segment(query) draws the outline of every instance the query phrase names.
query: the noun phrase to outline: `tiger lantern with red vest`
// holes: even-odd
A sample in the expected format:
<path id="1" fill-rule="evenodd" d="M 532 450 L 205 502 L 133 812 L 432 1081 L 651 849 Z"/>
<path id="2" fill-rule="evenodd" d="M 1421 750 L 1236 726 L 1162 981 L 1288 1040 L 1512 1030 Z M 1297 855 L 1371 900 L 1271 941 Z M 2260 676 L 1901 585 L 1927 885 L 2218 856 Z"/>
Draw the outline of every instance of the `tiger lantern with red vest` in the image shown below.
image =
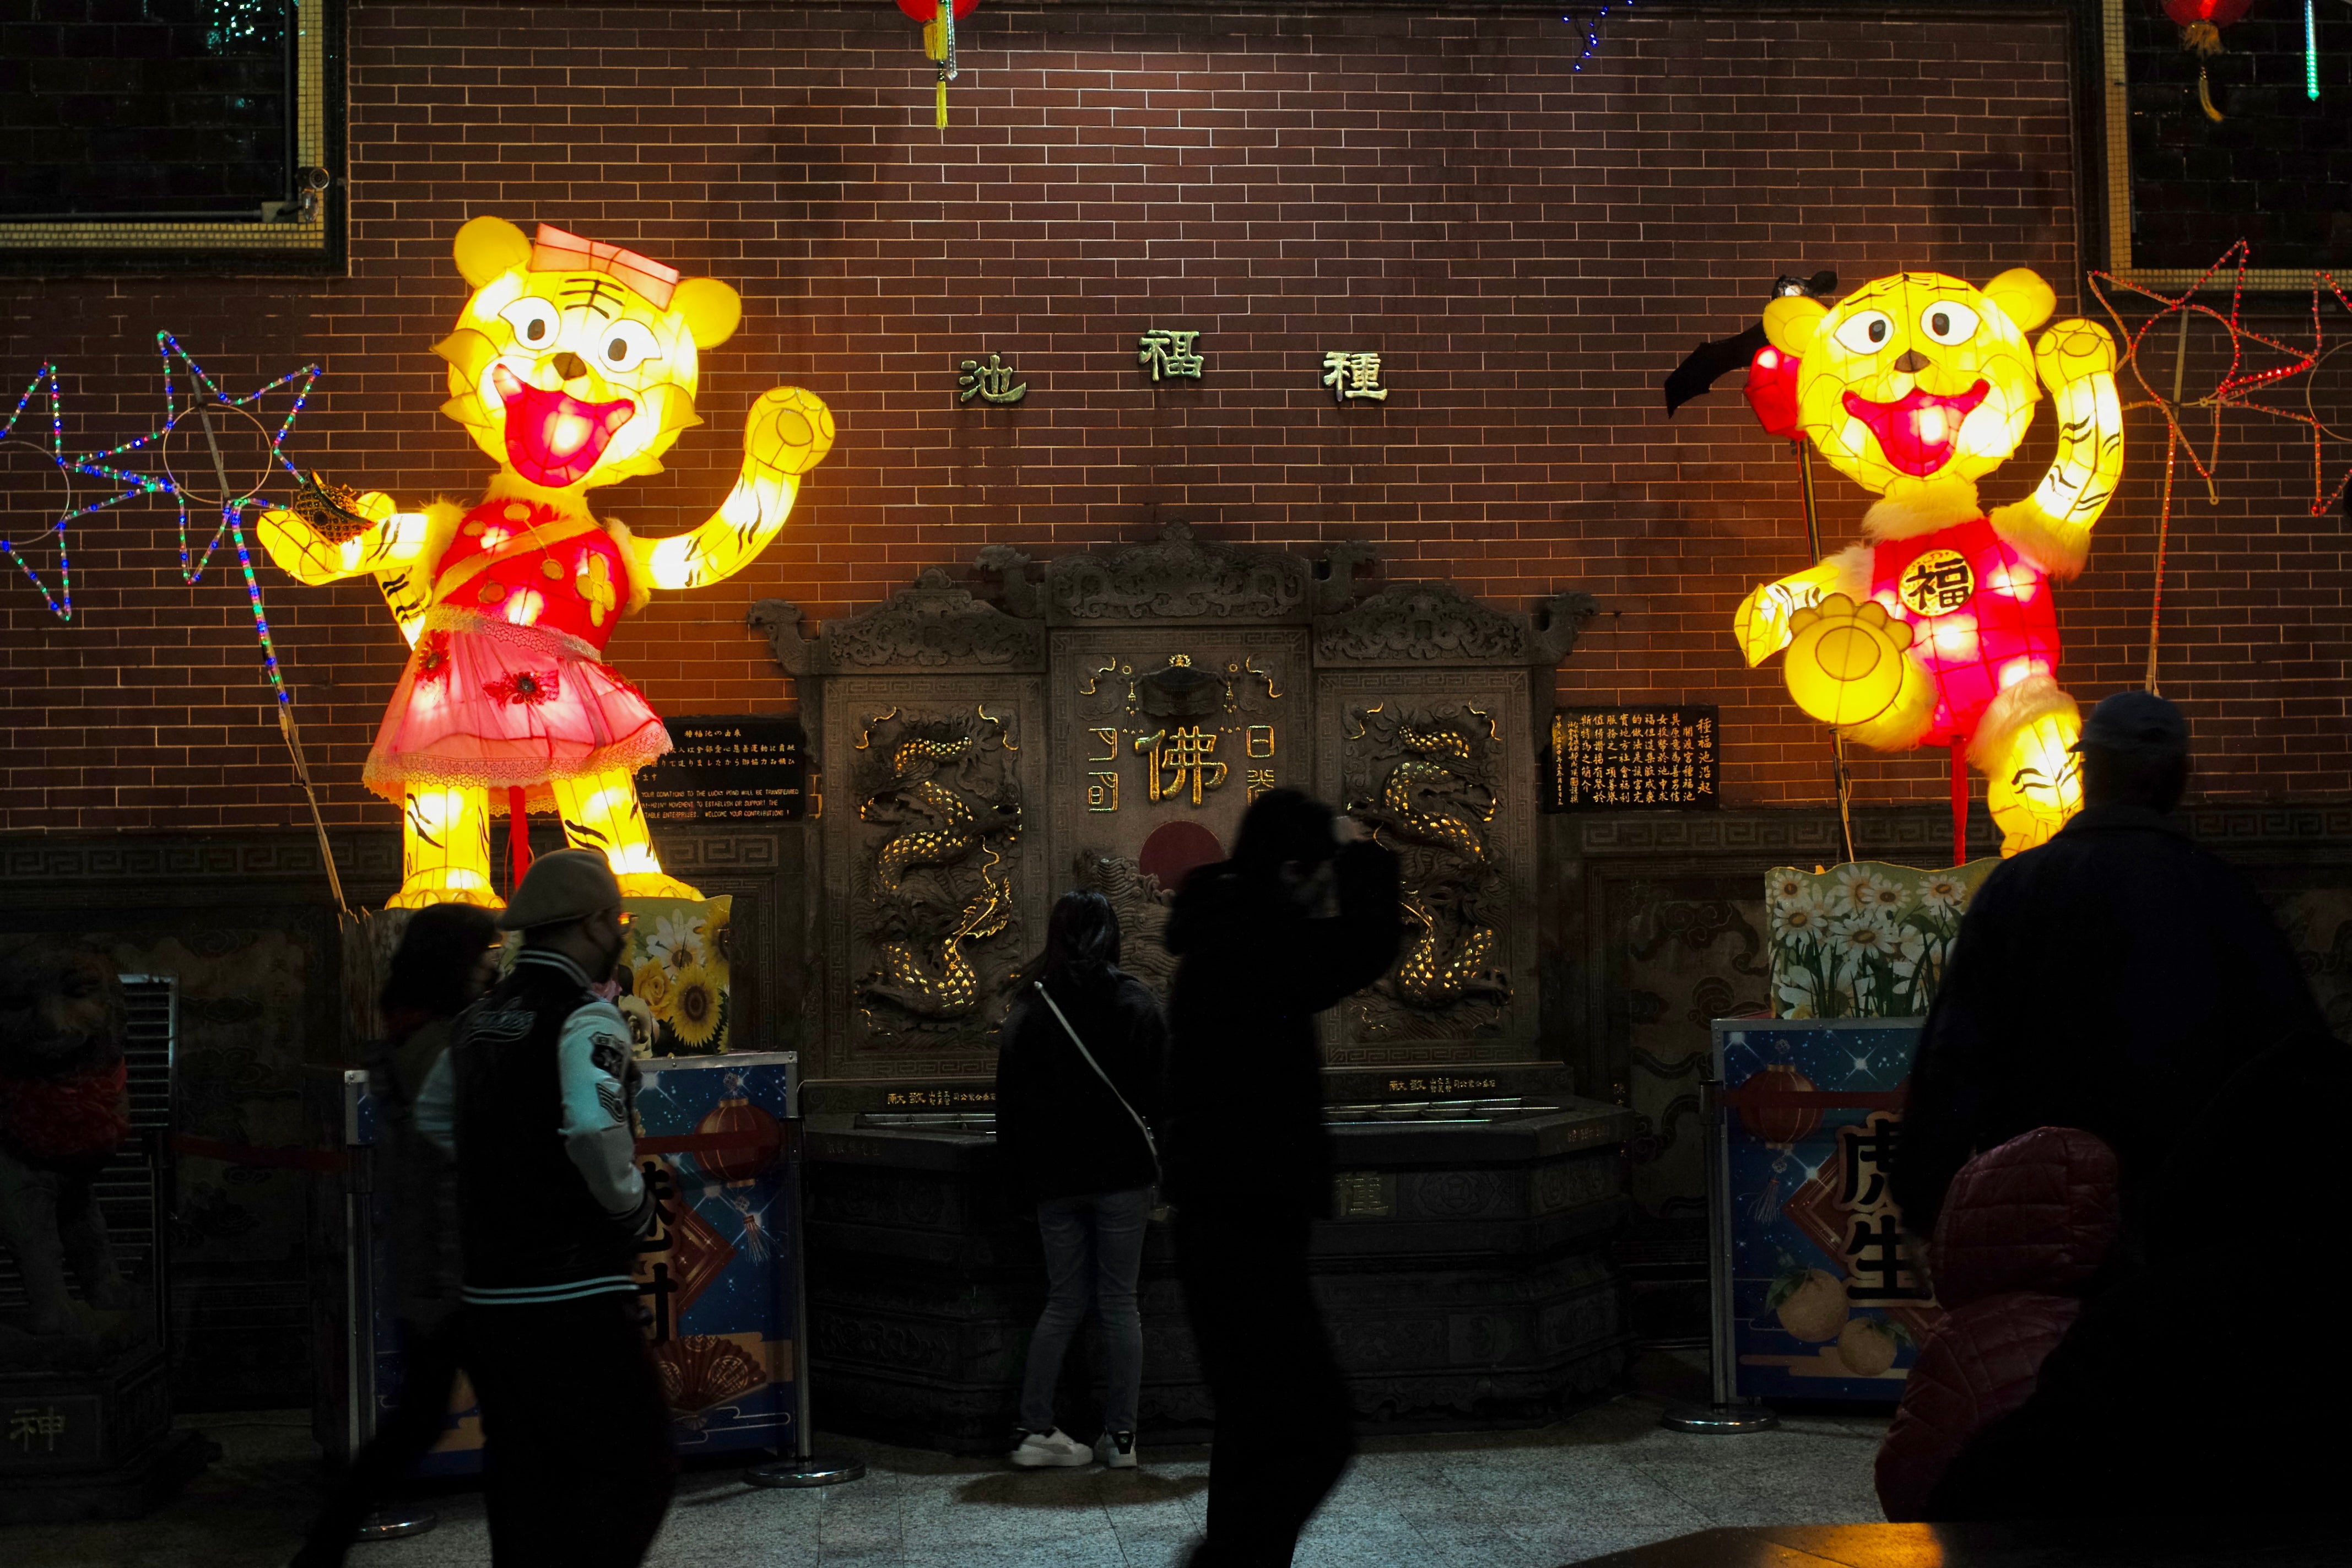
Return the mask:
<path id="1" fill-rule="evenodd" d="M 449 415 L 500 468 L 476 506 L 438 502 L 408 511 L 382 491 L 359 492 L 314 479 L 294 508 L 268 512 L 258 532 L 276 564 L 308 585 L 373 575 L 412 649 L 366 763 L 364 782 L 404 813 L 404 880 L 392 907 L 457 901 L 499 908 L 489 861 L 489 811 L 501 794 L 520 832 L 523 812 L 555 810 L 571 847 L 603 852 L 628 897 L 701 898 L 659 867 L 634 788 L 634 771 L 671 748 L 666 730 L 641 693 L 603 660 L 618 622 L 656 591 L 704 587 L 744 569 L 782 531 L 803 478 L 830 450 L 835 426 L 824 402 L 797 387 L 771 389 L 751 409 L 738 482 L 707 522 L 669 538 L 644 539 L 589 510 L 589 489 L 656 471 L 680 431 L 696 424 L 697 354 L 729 339 L 741 318 L 733 289 L 544 225 L 530 238 L 510 223 L 486 216 L 464 226 L 453 247 L 458 269 L 473 289 L 453 333 L 435 347 L 448 366 Z"/>

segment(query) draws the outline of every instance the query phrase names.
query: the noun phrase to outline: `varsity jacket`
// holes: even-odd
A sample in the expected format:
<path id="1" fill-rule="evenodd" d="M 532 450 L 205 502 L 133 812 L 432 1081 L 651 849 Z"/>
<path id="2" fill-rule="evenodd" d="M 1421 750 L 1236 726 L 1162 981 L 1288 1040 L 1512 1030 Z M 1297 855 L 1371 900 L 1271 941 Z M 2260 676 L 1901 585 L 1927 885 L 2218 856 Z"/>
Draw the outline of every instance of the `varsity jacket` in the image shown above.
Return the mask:
<path id="1" fill-rule="evenodd" d="M 436 1063 L 415 1103 L 415 1126 L 456 1155 L 465 1302 L 476 1306 L 533 1305 L 634 1290 L 631 1265 L 654 1216 L 654 1200 L 635 1163 L 631 1113 L 635 1074 L 628 1026 L 614 1005 L 595 997 L 579 966 L 553 952 L 526 948 L 509 975 L 459 1017 L 451 1048 Z"/>

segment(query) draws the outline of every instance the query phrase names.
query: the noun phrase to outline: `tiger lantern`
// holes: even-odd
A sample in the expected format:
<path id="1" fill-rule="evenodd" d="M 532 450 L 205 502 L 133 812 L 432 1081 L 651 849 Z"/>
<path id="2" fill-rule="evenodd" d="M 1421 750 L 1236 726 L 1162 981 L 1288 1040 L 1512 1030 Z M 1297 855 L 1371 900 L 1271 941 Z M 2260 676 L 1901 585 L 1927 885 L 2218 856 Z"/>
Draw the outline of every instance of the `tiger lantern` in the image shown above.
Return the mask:
<path id="1" fill-rule="evenodd" d="M 1832 307 L 1803 294 L 1775 299 L 1764 315 L 1768 341 L 1752 371 L 1793 391 L 1795 429 L 1843 473 L 1880 497 L 1863 521 L 1867 542 L 1752 592 L 1738 608 L 1733 630 L 1750 667 L 1785 648 L 1785 679 L 1800 708 L 1858 742 L 1888 752 L 1930 743 L 1961 750 L 1988 779 L 1988 803 L 2008 855 L 2046 841 L 2081 805 L 2078 708 L 2055 681 L 2061 651 L 2051 584 L 2077 575 L 2122 468 L 2122 421 L 2110 334 L 2087 320 L 2062 321 L 2029 346 L 2027 335 L 2053 314 L 2053 290 L 2032 270 L 2013 269 L 1979 289 L 1940 273 L 1906 273 L 1873 281 Z M 1986 512 L 1975 485 L 2016 451 L 2045 387 L 2057 405 L 2056 458 L 2031 497 Z"/>
<path id="2" fill-rule="evenodd" d="M 667 731 L 642 695 L 602 659 L 615 626 L 654 592 L 717 583 L 750 564 L 783 528 L 803 479 L 829 451 L 835 426 L 824 402 L 797 387 L 769 390 L 750 412 L 739 480 L 709 521 L 671 538 L 644 539 L 588 510 L 588 489 L 656 471 L 680 431 L 696 424 L 697 354 L 729 339 L 741 318 L 737 292 L 718 279 L 690 278 L 632 252 L 541 226 L 532 239 L 507 221 L 484 216 L 463 226 L 453 245 L 457 268 L 474 291 L 437 354 L 446 362 L 450 399 L 442 407 L 499 467 L 479 504 L 402 510 L 389 496 L 312 481 L 294 508 L 266 513 L 257 531 L 276 564 L 306 585 L 372 574 L 412 648 L 365 765 L 364 783 L 404 814 L 404 880 L 392 907 L 457 901 L 499 908 L 488 863 L 491 791 L 503 791 L 518 831 L 527 810 L 557 811 L 570 846 L 604 853 L 629 897 L 702 897 L 661 869 L 635 792 L 634 771 L 671 748 Z"/>

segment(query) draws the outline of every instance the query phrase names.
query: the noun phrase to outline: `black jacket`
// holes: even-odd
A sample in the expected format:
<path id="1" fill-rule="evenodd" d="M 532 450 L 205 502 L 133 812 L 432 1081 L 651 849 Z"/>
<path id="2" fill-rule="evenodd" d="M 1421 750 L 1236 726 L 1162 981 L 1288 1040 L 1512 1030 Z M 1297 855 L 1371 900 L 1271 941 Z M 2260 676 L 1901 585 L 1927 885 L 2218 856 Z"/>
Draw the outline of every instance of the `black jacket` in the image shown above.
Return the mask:
<path id="1" fill-rule="evenodd" d="M 1030 1204 L 1056 1198 L 1149 1187 L 1158 1177 L 1151 1148 L 1112 1091 L 1087 1063 L 1033 986 L 1023 988 L 1001 1028 L 996 1082 L 997 1138 L 1015 1202 Z M 1157 1001 L 1140 981 L 1109 967 L 1087 985 L 1063 979 L 1048 983 L 1055 1003 L 1133 1110 L 1150 1122 L 1159 1114 L 1167 1030 Z"/>
<path id="2" fill-rule="evenodd" d="M 1907 1230 L 1930 1235 L 1949 1181 L 1970 1154 L 2045 1124 L 2083 1128 L 2105 1137 L 2120 1157 L 2126 1233 L 2135 1228 L 2137 1190 L 2170 1154 L 2176 1137 L 2200 1128 L 2192 1110 L 2248 1060 L 2289 1035 L 2326 1030 L 2304 973 L 2268 910 L 2234 869 L 2195 846 L 2171 820 L 2142 807 L 2103 804 L 2084 809 L 2053 839 L 1996 868 L 1971 901 L 1921 1040 L 1892 1181 Z"/>
<path id="3" fill-rule="evenodd" d="M 1368 842 L 1342 847 L 1335 865 L 1339 910 L 1336 918 L 1314 918 L 1277 884 L 1242 877 L 1229 862 L 1200 868 L 1187 879 L 1165 929 L 1164 944 L 1181 960 L 1172 985 L 1169 1133 L 1163 1143 L 1167 1193 L 1181 1207 L 1275 1217 L 1328 1216 L 1331 1205 L 1331 1168 L 1314 1015 L 1377 980 L 1394 962 L 1402 935 L 1397 861 L 1391 853 Z"/>

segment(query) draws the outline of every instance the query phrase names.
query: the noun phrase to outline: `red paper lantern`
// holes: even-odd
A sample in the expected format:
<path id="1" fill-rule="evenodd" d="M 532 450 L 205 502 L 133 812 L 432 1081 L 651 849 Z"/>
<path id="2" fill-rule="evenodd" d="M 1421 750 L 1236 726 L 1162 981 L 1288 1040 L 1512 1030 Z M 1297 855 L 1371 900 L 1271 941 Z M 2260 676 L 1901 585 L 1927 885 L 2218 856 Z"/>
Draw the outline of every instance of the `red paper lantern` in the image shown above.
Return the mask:
<path id="1" fill-rule="evenodd" d="M 1792 1107 L 1740 1107 L 1738 1111 L 1738 1119 L 1749 1133 L 1772 1147 L 1788 1149 L 1811 1133 L 1819 1125 L 1822 1114 L 1818 1110 Z M 1777 1092 L 1813 1092 L 1818 1087 L 1796 1068 L 1786 1063 L 1772 1063 L 1748 1079 L 1742 1088 Z"/>
<path id="2" fill-rule="evenodd" d="M 2182 27 L 2203 26 L 2218 28 L 2241 20 L 2251 6 L 2252 0 L 2162 0 L 2162 8 L 2168 17 Z"/>
<path id="3" fill-rule="evenodd" d="M 898 8 L 911 19 L 927 25 L 936 20 L 938 8 L 936 0 L 898 0 Z M 956 0 L 954 10 L 955 18 L 960 21 L 978 6 L 979 0 Z M 2244 0 L 2238 0 L 2242 9 Z"/>
<path id="4" fill-rule="evenodd" d="M 730 1187 L 757 1180 L 772 1163 L 781 1142 L 781 1131 L 773 1116 L 740 1097 L 731 1096 L 721 1100 L 698 1124 L 697 1132 L 704 1136 L 729 1136 L 730 1145 L 700 1154 L 698 1160 L 708 1173 Z"/>

